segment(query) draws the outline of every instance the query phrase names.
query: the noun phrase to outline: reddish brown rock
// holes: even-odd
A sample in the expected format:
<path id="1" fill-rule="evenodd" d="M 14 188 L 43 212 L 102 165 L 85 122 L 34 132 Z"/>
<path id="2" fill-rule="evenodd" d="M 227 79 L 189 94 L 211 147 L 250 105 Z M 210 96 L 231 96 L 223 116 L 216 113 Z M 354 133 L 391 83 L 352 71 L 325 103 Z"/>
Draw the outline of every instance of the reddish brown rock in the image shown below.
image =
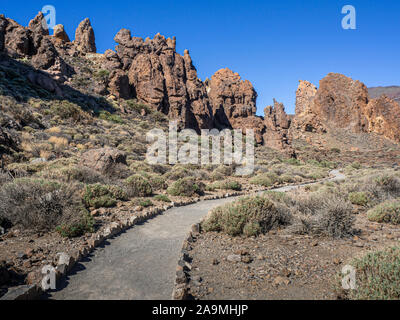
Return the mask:
<path id="1" fill-rule="evenodd" d="M 109 85 L 109 92 L 113 95 L 118 98 L 127 99 L 129 99 L 133 97 L 132 88 L 129 82 L 129 78 L 125 72 L 121 70 L 116 70 L 113 74 L 110 80 Z"/>
<path id="2" fill-rule="evenodd" d="M 66 32 L 65 33 L 64 26 L 60 24 L 54 27 L 54 32 L 53 37 L 58 40 L 61 41 L 66 42 L 70 42 L 70 39 Z"/>
<path id="3" fill-rule="evenodd" d="M 138 100 L 167 115 L 172 119 L 178 120 L 180 128 L 209 129 L 213 127 L 213 117 L 205 86 L 197 77 L 197 72 L 193 65 L 189 52 L 185 51 L 184 57 L 175 52 L 176 38 L 166 38 L 158 34 L 152 39 L 145 40 L 132 36 L 129 30 L 123 29 L 116 35 L 115 40 L 118 44 L 115 55 L 111 52 L 106 53 L 108 62 L 104 64 L 107 68 L 121 64 L 123 70 L 128 70 L 128 75 L 132 90 Z"/>
<path id="4" fill-rule="evenodd" d="M 367 132 L 371 132 L 379 134 L 389 139 L 400 142 L 400 122 L 398 121 L 400 113 L 399 106 L 395 101 L 385 96 L 374 99 L 370 101 L 367 87 L 359 81 L 355 81 L 343 75 L 331 73 L 320 81 L 320 86 L 318 90 L 311 83 L 302 80 L 297 91 L 296 102 L 296 115 L 291 128 L 291 133 L 295 136 L 304 131 L 321 133 L 328 132 L 332 129 L 343 129 L 348 130 L 354 133 Z"/>
<path id="5" fill-rule="evenodd" d="M 369 102 L 365 111 L 365 115 L 367 119 L 368 127 L 368 132 L 371 132 L 382 135 L 396 142 L 400 142 L 400 104 L 384 95 L 376 99 L 373 99 Z"/>
<path id="6" fill-rule="evenodd" d="M 10 56 L 15 57 L 25 56 L 29 55 L 31 47 L 30 31 L 26 28 L 23 27 L 11 19 L 2 19 L 2 23 L 5 27 L 4 36 L 4 47 L 6 51 Z"/>
<path id="7" fill-rule="evenodd" d="M 255 116 L 256 110 L 256 104 L 257 94 L 252 85 L 249 81 L 243 81 L 238 73 L 235 73 L 227 68 L 218 71 L 214 74 L 208 84 L 209 85 L 208 92 L 213 109 L 216 125 L 222 127 L 228 127 L 237 128 L 237 119 Z"/>
<path id="8" fill-rule="evenodd" d="M 116 166 L 122 165 L 127 166 L 126 159 L 126 154 L 116 149 L 110 148 L 101 148 L 103 149 L 90 150 L 82 154 L 82 158 L 81 163 L 83 165 L 103 173 L 108 173 L 113 172 Z"/>
<path id="9" fill-rule="evenodd" d="M 264 113 L 265 113 L 264 122 L 266 129 L 263 137 L 264 141 L 264 144 L 272 148 L 280 150 L 285 150 L 289 152 L 293 153 L 291 146 L 291 142 L 289 138 L 289 130 L 291 123 L 291 119 L 286 113 L 283 104 L 278 102 L 274 99 L 274 106 L 269 106 L 265 108 Z"/>
<path id="10" fill-rule="evenodd" d="M 94 31 L 88 18 L 87 18 L 81 22 L 76 30 L 74 44 L 79 52 L 84 53 L 96 53 L 97 49 L 96 48 Z"/>

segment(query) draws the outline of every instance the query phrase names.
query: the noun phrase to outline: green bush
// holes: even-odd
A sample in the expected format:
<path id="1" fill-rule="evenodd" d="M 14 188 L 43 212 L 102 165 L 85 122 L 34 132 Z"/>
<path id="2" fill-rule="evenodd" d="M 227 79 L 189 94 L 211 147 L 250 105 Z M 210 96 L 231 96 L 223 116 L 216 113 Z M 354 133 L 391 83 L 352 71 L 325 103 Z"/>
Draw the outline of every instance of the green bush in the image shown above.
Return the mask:
<path id="1" fill-rule="evenodd" d="M 212 211 L 207 219 L 202 224 L 202 228 L 207 232 L 213 231 L 225 233 L 232 236 L 246 235 L 247 236 L 253 236 L 268 232 L 269 230 L 286 225 L 290 222 L 291 217 L 277 209 L 272 201 L 265 197 L 255 196 L 257 197 L 244 197 L 234 202 L 217 208 Z"/>
<path id="2" fill-rule="evenodd" d="M 217 182 L 207 186 L 206 189 L 207 191 L 222 190 L 229 190 L 240 191 L 242 190 L 242 186 L 239 182 L 235 181 L 226 181 L 222 182 Z"/>
<path id="3" fill-rule="evenodd" d="M 194 179 L 190 178 L 183 178 L 185 179 L 180 179 L 172 184 L 167 190 L 168 194 L 172 195 L 173 196 L 179 196 L 190 197 L 195 195 L 196 194 L 200 195 L 204 194 L 204 192 L 205 186 L 201 183 L 197 183 Z"/>
<path id="4" fill-rule="evenodd" d="M 152 112 L 151 108 L 146 105 L 135 100 L 128 100 L 127 103 L 127 107 L 131 110 L 136 112 L 139 114 L 143 113 L 141 112 L 144 111 L 145 111 L 146 114 L 150 114 Z"/>
<path id="5" fill-rule="evenodd" d="M 145 208 L 150 207 L 154 205 L 152 201 L 148 199 L 144 199 L 146 200 L 141 200 L 139 203 L 139 205 Z"/>
<path id="6" fill-rule="evenodd" d="M 273 173 L 262 173 L 250 179 L 250 183 L 253 184 L 265 187 L 270 187 L 274 185 L 275 183 L 279 182 L 279 179 L 277 175 Z"/>
<path id="7" fill-rule="evenodd" d="M 380 204 L 379 204 L 367 212 L 367 216 L 369 220 L 381 223 L 388 223 L 396 225 L 400 224 L 400 200 L 389 200 L 385 202 Z"/>
<path id="8" fill-rule="evenodd" d="M 149 173 L 141 171 L 140 174 L 142 176 L 146 179 L 147 179 L 151 186 L 154 192 L 155 191 L 160 190 L 164 190 L 168 187 L 167 186 L 165 178 L 160 175 L 156 174 Z"/>
<path id="9" fill-rule="evenodd" d="M 357 290 L 350 290 L 347 294 L 347 298 L 357 300 L 400 300 L 400 247 L 394 247 L 385 250 L 366 254 L 363 258 L 355 259 L 351 264 L 356 268 L 356 280 Z"/>
<path id="10" fill-rule="evenodd" d="M 163 195 L 156 195 L 154 198 L 155 200 L 164 202 L 169 203 L 172 201 L 167 197 L 169 196 Z"/>
<path id="11" fill-rule="evenodd" d="M 348 196 L 348 200 L 353 204 L 362 206 L 366 206 L 368 204 L 369 200 L 367 194 L 364 192 L 350 192 Z"/>
<path id="12" fill-rule="evenodd" d="M 147 197 L 152 195 L 153 191 L 151 185 L 148 180 L 143 177 L 139 175 L 133 175 L 125 180 L 125 183 L 127 187 L 128 194 L 133 197 Z"/>
<path id="13" fill-rule="evenodd" d="M 362 165 L 358 162 L 355 162 L 351 164 L 351 167 L 358 170 L 361 169 Z"/>
<path id="14" fill-rule="evenodd" d="M 70 223 L 65 223 L 57 227 L 56 230 L 61 236 L 69 238 L 79 237 L 87 233 L 91 233 L 94 232 L 94 220 L 92 216 L 86 211 L 82 211 L 82 217 L 79 221 Z"/>
<path id="15" fill-rule="evenodd" d="M 123 124 L 124 122 L 122 118 L 118 115 L 114 114 L 109 113 L 111 112 L 105 111 L 101 111 L 99 114 L 99 118 L 103 120 L 109 121 L 118 124 Z"/>
<path id="16" fill-rule="evenodd" d="M 117 200 L 127 200 L 128 197 L 125 191 L 121 188 L 117 186 L 111 185 L 103 185 L 98 183 L 98 184 L 87 185 L 83 197 L 84 203 L 89 207 L 99 208 L 103 207 L 106 208 L 113 207 L 117 204 Z"/>

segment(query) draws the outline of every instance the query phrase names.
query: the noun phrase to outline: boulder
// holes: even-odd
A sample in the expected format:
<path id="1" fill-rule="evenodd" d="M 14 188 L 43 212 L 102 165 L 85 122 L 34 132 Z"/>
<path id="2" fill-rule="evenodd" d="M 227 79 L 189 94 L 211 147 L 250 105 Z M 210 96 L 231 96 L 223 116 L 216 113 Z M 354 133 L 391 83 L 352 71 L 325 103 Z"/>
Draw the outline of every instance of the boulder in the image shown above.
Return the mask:
<path id="1" fill-rule="evenodd" d="M 82 154 L 81 164 L 105 174 L 112 173 L 116 167 L 121 165 L 125 166 L 127 165 L 126 158 L 126 154 L 116 149 L 110 148 L 104 148 L 100 149 L 90 150 Z"/>

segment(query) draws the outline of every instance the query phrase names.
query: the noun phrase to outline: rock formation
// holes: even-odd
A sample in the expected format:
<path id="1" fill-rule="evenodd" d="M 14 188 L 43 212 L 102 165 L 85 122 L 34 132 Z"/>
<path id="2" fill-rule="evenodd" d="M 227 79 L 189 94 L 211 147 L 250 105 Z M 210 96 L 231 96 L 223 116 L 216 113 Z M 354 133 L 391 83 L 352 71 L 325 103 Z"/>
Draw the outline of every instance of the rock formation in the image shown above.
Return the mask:
<path id="1" fill-rule="evenodd" d="M 265 131 L 263 138 L 265 144 L 275 149 L 289 151 L 293 154 L 293 150 L 291 148 L 291 142 L 289 138 L 289 130 L 291 123 L 291 119 L 286 113 L 283 104 L 278 102 L 274 99 L 274 106 L 270 106 L 266 107 L 264 111 L 265 115 L 264 119 Z"/>
<path id="2" fill-rule="evenodd" d="M 106 52 L 104 67 L 111 72 L 110 92 L 118 97 L 124 97 L 133 96 L 142 102 L 167 115 L 172 119 L 178 119 L 181 128 L 187 127 L 198 130 L 203 129 L 211 129 L 213 125 L 212 112 L 207 95 L 204 83 L 197 78 L 197 72 L 193 65 L 189 52 L 185 51 L 184 57 L 175 52 L 176 38 L 168 39 L 158 34 L 152 39 L 143 40 L 142 38 L 132 37 L 130 31 L 123 28 L 114 38 L 117 43 L 116 52 L 110 51 Z M 130 90 L 127 84 L 124 74 L 119 71 L 115 72 L 116 67 L 125 72 L 129 80 Z"/>
<path id="3" fill-rule="evenodd" d="M 96 53 L 97 49 L 96 48 L 94 31 L 88 18 L 85 18 L 79 25 L 76 31 L 74 43 L 78 51 L 82 53 Z"/>
<path id="4" fill-rule="evenodd" d="M 58 40 L 65 42 L 71 42 L 69 37 L 65 31 L 63 25 L 59 24 L 54 27 L 54 30 L 53 37 Z"/>
<path id="5" fill-rule="evenodd" d="M 275 107 L 267 108 L 266 118 L 256 116 L 256 104 L 257 94 L 250 81 L 244 80 L 236 73 L 228 69 L 218 70 L 209 81 L 203 82 L 199 79 L 188 49 L 181 55 L 176 52 L 176 38 L 166 38 L 158 33 L 153 39 L 133 37 L 128 29 L 121 29 L 114 38 L 117 43 L 115 50 L 108 50 L 98 57 L 102 68 L 108 71 L 101 84 L 94 84 L 92 90 L 94 94 L 104 95 L 109 94 L 118 99 L 135 99 L 167 115 L 171 119 L 178 120 L 179 128 L 192 128 L 196 130 L 218 128 L 242 129 L 245 134 L 246 129 L 254 129 L 257 143 L 265 142 L 273 148 L 286 149 L 290 142 L 287 137 L 288 119 L 281 104 L 275 103 Z M 71 57 L 96 52 L 95 35 L 89 19 L 82 20 L 75 33 L 75 40 L 71 42 L 62 25 L 57 25 L 54 31 L 54 35 L 50 36 L 42 13 L 40 13 L 29 23 L 29 27 L 24 27 L 10 19 L 0 16 L 0 50 L 4 51 L 13 58 L 28 58 L 37 72 L 33 71 L 26 75 L 29 81 L 57 95 L 62 95 L 62 83 L 72 84 L 72 76 L 76 71 L 68 63 Z"/>
<path id="6" fill-rule="evenodd" d="M 296 136 L 296 129 L 300 132 L 329 132 L 331 128 L 340 129 L 344 129 L 354 133 L 369 132 L 377 133 L 397 142 L 399 142 L 400 126 L 399 116 L 400 110 L 399 104 L 385 96 L 370 100 L 367 87 L 359 81 L 355 81 L 341 74 L 330 73 L 325 78 L 321 80 L 319 89 L 307 81 L 300 81 L 296 96 L 296 115 L 291 128 L 291 132 Z"/>

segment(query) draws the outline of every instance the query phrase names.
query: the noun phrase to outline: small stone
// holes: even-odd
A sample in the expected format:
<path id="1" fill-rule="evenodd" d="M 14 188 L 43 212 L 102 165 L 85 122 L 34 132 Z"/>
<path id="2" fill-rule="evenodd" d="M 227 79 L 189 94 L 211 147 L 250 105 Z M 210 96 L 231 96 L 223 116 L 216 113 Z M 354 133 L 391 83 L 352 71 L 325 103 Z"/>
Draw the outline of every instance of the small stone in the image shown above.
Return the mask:
<path id="1" fill-rule="evenodd" d="M 276 277 L 273 283 L 276 286 L 284 285 L 288 285 L 290 284 L 290 280 L 281 276 L 277 276 L 279 277 Z"/>
<path id="2" fill-rule="evenodd" d="M 241 259 L 242 262 L 248 264 L 249 264 L 254 260 L 249 256 L 243 256 Z"/>
<path id="3" fill-rule="evenodd" d="M 241 258 L 243 258 L 239 255 L 235 254 L 236 255 L 229 255 L 227 258 L 228 261 L 231 262 L 241 262 Z"/>
<path id="4" fill-rule="evenodd" d="M 316 241 L 315 241 L 311 243 L 311 246 L 315 247 L 319 245 L 320 244 Z"/>
<path id="5" fill-rule="evenodd" d="M 218 259 L 214 258 L 212 262 L 212 265 L 219 265 L 219 263 L 220 263 Z"/>

